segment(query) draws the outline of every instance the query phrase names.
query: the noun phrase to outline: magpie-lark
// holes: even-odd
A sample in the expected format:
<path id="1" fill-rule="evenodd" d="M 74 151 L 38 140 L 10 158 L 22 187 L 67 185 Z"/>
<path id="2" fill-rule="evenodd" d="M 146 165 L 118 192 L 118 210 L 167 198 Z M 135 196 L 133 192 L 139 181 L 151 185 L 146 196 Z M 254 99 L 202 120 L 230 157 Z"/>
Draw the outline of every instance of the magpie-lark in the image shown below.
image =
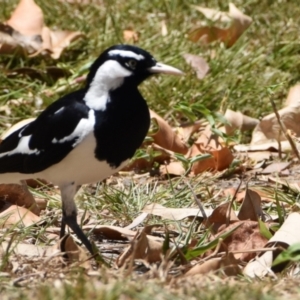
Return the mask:
<path id="1" fill-rule="evenodd" d="M 129 45 L 116 45 L 104 51 L 91 66 L 84 88 L 66 95 L 50 105 L 36 119 L 13 132 L 3 140 L 0 146 L 0 183 L 18 183 L 22 180 L 33 178 L 39 178 L 44 179 L 58 186 L 61 192 L 63 215 L 60 234 L 61 238 L 65 233 L 65 225 L 69 226 L 93 255 L 91 244 L 79 226 L 76 219 L 77 214 L 74 197 L 79 185 L 102 180 L 123 168 L 141 144 L 147 133 L 150 123 L 149 111 L 146 103 L 138 89 L 138 85 L 155 73 L 162 73 L 178 75 L 183 74 L 180 70 L 158 62 L 146 51 L 137 47 Z"/>

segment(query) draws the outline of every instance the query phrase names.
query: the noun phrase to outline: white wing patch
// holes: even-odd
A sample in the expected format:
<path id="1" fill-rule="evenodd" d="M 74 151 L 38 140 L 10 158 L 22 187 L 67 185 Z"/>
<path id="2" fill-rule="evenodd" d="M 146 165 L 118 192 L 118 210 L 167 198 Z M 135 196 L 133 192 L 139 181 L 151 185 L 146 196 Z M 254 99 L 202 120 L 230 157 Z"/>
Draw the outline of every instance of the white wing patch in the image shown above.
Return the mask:
<path id="1" fill-rule="evenodd" d="M 114 60 L 108 60 L 103 64 L 99 67 L 92 82 L 91 83 L 89 88 L 84 98 L 85 103 L 86 102 L 87 106 L 95 110 L 100 110 L 104 111 L 108 102 L 110 101 L 109 95 L 109 91 L 113 90 L 121 86 L 123 82 L 125 77 L 132 75 L 132 72 L 123 67 L 120 63 Z"/>
<path id="2" fill-rule="evenodd" d="M 61 112 L 65 109 L 65 107 L 61 107 L 61 108 L 57 110 L 54 114 L 57 114 Z"/>
<path id="3" fill-rule="evenodd" d="M 16 154 L 25 154 L 27 155 L 34 154 L 38 155 L 41 152 L 37 149 L 30 149 L 29 146 L 29 142 L 31 138 L 31 135 L 27 135 L 29 136 L 24 136 L 20 138 L 19 142 L 16 148 L 10 151 L 2 153 L 0 153 L 0 158 L 4 156 L 8 156 Z"/>
<path id="4" fill-rule="evenodd" d="M 146 58 L 143 55 L 134 53 L 133 51 L 124 50 L 120 50 L 114 49 L 116 50 L 112 50 L 108 52 L 108 55 L 112 56 L 117 55 L 124 57 L 133 58 L 137 60 L 142 60 Z"/>
<path id="5" fill-rule="evenodd" d="M 63 138 L 58 140 L 55 137 L 52 141 L 52 143 L 63 143 L 69 141 L 70 141 L 75 138 L 77 138 L 76 142 L 72 145 L 74 147 L 78 145 L 88 134 L 94 130 L 95 120 L 95 115 L 94 110 L 91 109 L 88 114 L 88 118 L 82 118 L 74 130 L 71 134 Z"/>

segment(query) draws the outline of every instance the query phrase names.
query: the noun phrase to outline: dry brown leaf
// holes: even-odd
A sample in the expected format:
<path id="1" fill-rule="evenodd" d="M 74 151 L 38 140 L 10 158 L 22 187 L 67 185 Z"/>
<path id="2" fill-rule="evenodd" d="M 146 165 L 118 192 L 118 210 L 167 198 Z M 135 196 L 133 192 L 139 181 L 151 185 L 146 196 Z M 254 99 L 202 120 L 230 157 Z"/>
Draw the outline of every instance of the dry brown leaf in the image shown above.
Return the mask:
<path id="1" fill-rule="evenodd" d="M 148 205 L 144 207 L 142 211 L 146 213 L 154 215 L 159 216 L 163 219 L 176 220 L 181 220 L 188 217 L 203 217 L 201 211 L 197 208 L 167 208 L 159 204 L 155 203 Z M 213 210 L 211 209 L 205 209 L 205 212 L 207 216 L 211 215 Z"/>
<path id="2" fill-rule="evenodd" d="M 45 50 L 49 50 L 51 53 L 51 57 L 55 59 L 58 59 L 61 55 L 65 48 L 66 48 L 74 41 L 84 36 L 85 35 L 80 32 L 76 31 L 77 32 L 71 31 L 61 31 L 63 30 L 51 31 L 50 29 L 51 44 L 51 48 L 47 48 L 44 44 L 43 47 Z"/>
<path id="3" fill-rule="evenodd" d="M 196 142 L 192 146 L 189 150 L 189 152 L 187 155 L 188 158 L 192 158 L 199 155 L 206 154 L 211 154 L 211 157 L 206 158 L 193 163 L 191 170 L 194 175 L 196 175 L 205 171 L 212 170 L 216 170 L 221 171 L 229 167 L 234 158 L 230 150 L 225 146 L 221 144 L 217 135 L 212 133 L 210 125 L 208 125 L 201 133 Z"/>
<path id="4" fill-rule="evenodd" d="M 264 237 L 260 233 L 259 225 L 257 221 L 237 221 L 227 227 L 224 225 L 219 228 L 217 235 L 212 238 L 215 238 L 222 235 L 236 227 L 237 228 L 232 234 L 222 241 L 219 251 L 221 252 L 226 251 L 236 251 L 240 253 L 234 253 L 234 257 L 239 260 L 248 262 L 257 254 L 254 252 L 249 252 L 249 250 L 261 249 L 269 241 Z"/>
<path id="5" fill-rule="evenodd" d="M 0 255 L 7 252 L 7 248 L 9 251 L 13 251 L 13 253 L 23 256 L 28 257 L 34 257 L 36 256 L 41 257 L 50 256 L 52 251 L 48 251 L 51 247 L 28 244 L 22 243 L 18 241 L 13 241 L 11 245 L 7 242 L 4 241 L 0 243 Z"/>
<path id="6" fill-rule="evenodd" d="M 286 105 L 287 106 L 277 111 L 281 120 L 287 129 L 292 131 L 297 137 L 300 137 L 300 129 L 299 125 L 300 119 L 300 83 L 291 88 L 287 97 Z M 264 145 L 264 144 L 276 141 L 285 141 L 286 138 L 283 133 L 282 133 L 275 114 L 275 112 L 264 117 L 261 121 L 256 127 L 252 135 L 251 145 Z"/>
<path id="7" fill-rule="evenodd" d="M 178 153 L 185 154 L 187 153 L 188 149 L 188 147 L 181 141 L 180 137 L 176 134 L 171 127 L 164 119 L 154 112 L 155 111 L 150 110 L 150 113 L 151 119 L 155 119 L 159 128 L 157 132 L 151 135 L 155 143 L 164 148 Z"/>
<path id="8" fill-rule="evenodd" d="M 229 109 L 227 109 L 224 115 L 226 119 L 230 124 L 226 124 L 225 126 L 225 130 L 226 134 L 231 135 L 237 130 L 245 131 L 246 130 L 251 130 L 255 128 L 259 122 L 259 120 L 245 115 L 240 112 L 236 112 Z"/>
<path id="9" fill-rule="evenodd" d="M 21 0 L 15 10 L 12 14 L 10 19 L 6 23 L 6 25 L 0 24 L 0 53 L 5 53 L 19 47 L 32 56 L 42 53 L 44 54 L 49 53 L 53 58 L 57 59 L 65 48 L 73 41 L 78 38 L 84 36 L 80 32 L 62 31 L 58 30 L 56 31 L 52 31 L 47 27 L 45 26 L 44 21 L 43 13 L 40 7 L 32 0 Z"/>
<path id="10" fill-rule="evenodd" d="M 197 121 L 192 124 L 187 126 L 177 127 L 176 130 L 177 135 L 179 136 L 184 143 L 187 143 L 193 134 L 199 130 L 199 128 L 203 126 L 203 122 L 201 121 Z"/>
<path id="11" fill-rule="evenodd" d="M 20 207 L 16 205 L 11 205 L 5 210 L 0 213 L 0 227 L 5 228 L 10 227 L 17 224 L 23 225 L 25 227 L 32 225 L 40 221 L 40 217 L 34 214 L 26 208 Z"/>
<path id="12" fill-rule="evenodd" d="M 273 162 L 273 163 L 269 165 L 259 173 L 264 174 L 270 174 L 279 173 L 286 169 L 287 167 L 291 165 L 291 162 Z"/>
<path id="13" fill-rule="evenodd" d="M 227 255 L 222 257 L 212 258 L 208 260 L 201 264 L 198 264 L 193 267 L 187 272 L 184 275 L 184 277 L 188 276 L 192 276 L 202 274 L 202 275 L 219 270 L 221 270 L 228 276 L 235 276 L 241 273 L 241 269 L 239 266 L 239 261 L 235 259 L 235 257 L 230 253 Z"/>
<path id="14" fill-rule="evenodd" d="M 84 225 L 82 230 L 92 231 L 94 235 L 99 235 L 103 236 L 108 239 L 114 240 L 125 240 L 131 238 L 133 238 L 136 234 L 136 232 L 128 229 L 115 226 L 111 226 L 99 225 L 96 226 L 92 225 Z"/>
<path id="15" fill-rule="evenodd" d="M 210 69 L 210 68 L 206 60 L 199 56 L 198 55 L 190 54 L 186 53 L 188 54 L 183 54 L 183 56 L 187 63 L 196 71 L 197 77 L 198 79 L 202 79 L 206 76 Z"/>
<path id="16" fill-rule="evenodd" d="M 271 151 L 269 152 L 279 151 L 279 146 L 277 141 L 269 142 L 270 140 L 266 139 L 265 135 L 260 132 L 260 133 L 254 131 L 252 137 L 258 138 L 258 141 L 257 139 L 258 144 L 248 145 L 242 145 L 244 144 L 236 145 L 235 144 L 234 149 L 238 152 L 261 151 Z M 281 141 L 280 144 L 280 148 L 282 152 L 291 152 L 292 150 L 291 146 L 289 142 L 290 141 Z M 298 143 L 294 141 L 297 148 L 300 152 L 300 143 Z M 252 139 L 255 143 L 257 142 L 256 141 Z"/>
<path id="17" fill-rule="evenodd" d="M 173 161 L 166 165 L 161 165 L 160 168 L 160 173 L 163 175 L 173 175 L 180 176 L 185 174 L 186 172 L 186 171 L 183 166 L 181 162 Z"/>
<path id="18" fill-rule="evenodd" d="M 41 48 L 42 44 L 42 40 L 39 35 L 29 36 L 24 36 L 19 32 L 8 25 L 0 23 L 0 54 L 21 53 L 27 53 L 31 54 L 37 51 Z"/>
<path id="19" fill-rule="evenodd" d="M 0 184 L 0 202 L 3 201 L 18 205 L 18 206 L 28 208 L 26 209 L 32 210 L 30 211 L 39 216 L 40 210 L 36 203 L 34 198 L 30 192 L 29 191 L 25 183 L 23 184 Z"/>
<path id="20" fill-rule="evenodd" d="M 88 256 L 84 250 L 83 248 L 76 244 L 72 237 L 69 235 L 65 235 L 59 242 L 60 248 L 62 252 L 66 252 L 67 255 L 70 260 L 75 261 L 81 262 L 85 262 L 85 264 L 84 264 L 86 268 L 89 268 L 90 266 L 87 260 L 88 260 Z"/>
<path id="21" fill-rule="evenodd" d="M 40 7 L 32 0 L 20 0 L 20 1 L 10 18 L 6 23 L 19 32 L 24 35 L 31 36 L 36 35 L 40 35 L 42 28 L 44 24 L 44 18 L 43 13 Z"/>
<path id="22" fill-rule="evenodd" d="M 64 257 L 68 258 L 69 262 L 72 263 L 77 262 L 81 264 L 79 265 L 85 269 L 90 269 L 91 267 L 89 259 L 89 257 L 86 253 L 84 249 L 78 245 L 76 243 L 72 237 L 71 235 L 65 235 L 64 237 L 59 240 L 56 244 L 46 249 L 46 256 L 53 256 L 52 260 L 55 260 L 60 261 L 62 255 L 59 254 L 64 253 Z"/>
<path id="23" fill-rule="evenodd" d="M 234 195 L 235 196 L 235 200 L 236 202 L 240 202 L 244 199 L 245 195 L 245 191 L 238 191 L 240 192 L 236 193 L 236 188 L 230 187 L 232 188 L 229 188 L 222 190 L 222 195 L 224 195 L 226 197 L 230 196 L 231 199 Z"/>
<path id="24" fill-rule="evenodd" d="M 254 259 L 248 263 L 244 269 L 243 273 L 250 277 L 263 277 L 270 273 L 273 261 L 276 255 L 278 255 L 282 250 L 287 248 L 291 245 L 300 242 L 300 230 L 299 232 L 300 224 L 300 213 L 291 213 L 282 225 L 281 227 L 274 235 L 265 246 L 267 248 L 272 247 L 281 246 L 281 250 L 276 250 L 276 253 L 269 251 L 261 253 Z"/>
<path id="25" fill-rule="evenodd" d="M 138 42 L 139 38 L 139 34 L 135 31 L 131 29 L 128 29 L 123 31 L 123 38 L 124 42 L 129 43 L 134 43 Z"/>
<path id="26" fill-rule="evenodd" d="M 223 170 L 229 167 L 232 162 L 234 158 L 233 155 L 229 149 L 229 148 L 221 146 L 221 145 L 216 149 L 207 150 L 203 148 L 200 144 L 195 143 L 192 147 L 189 156 L 191 158 L 198 155 L 205 154 L 211 154 L 211 157 L 207 158 L 208 159 L 198 161 L 194 163 L 193 164 L 191 170 L 194 175 L 196 175 L 205 171 L 212 170 L 222 171 Z"/>
<path id="27" fill-rule="evenodd" d="M 162 252 L 163 241 L 148 237 L 144 231 L 142 231 L 137 233 L 132 241 L 130 246 L 117 258 L 116 263 L 118 267 L 124 266 L 124 263 L 130 259 L 141 259 L 145 260 L 150 263 L 157 262 L 161 260 Z"/>
<path id="28" fill-rule="evenodd" d="M 290 88 L 287 98 L 285 102 L 285 106 L 299 106 L 300 104 L 300 83 L 299 83 L 294 86 Z"/>
<path id="29" fill-rule="evenodd" d="M 208 218 L 204 223 L 206 227 L 208 227 L 212 226 L 213 230 L 217 232 L 219 228 L 223 225 L 227 223 L 227 214 L 229 207 L 231 204 L 230 202 L 226 202 L 216 207 Z M 234 210 L 232 208 L 230 211 L 229 219 L 229 223 L 235 222 L 239 220 L 238 219 Z"/>
<path id="30" fill-rule="evenodd" d="M 256 192 L 252 190 L 247 188 L 244 200 L 243 201 L 242 205 L 239 212 L 238 217 L 239 220 L 248 220 L 257 221 L 263 217 L 263 213 L 261 205 L 261 199 L 260 195 Z"/>
<path id="31" fill-rule="evenodd" d="M 242 13 L 233 3 L 229 3 L 229 13 L 215 11 L 215 10 L 204 8 L 199 6 L 195 6 L 195 9 L 201 12 L 207 18 L 213 21 L 231 21 L 231 25 L 227 29 L 223 29 L 215 26 L 206 26 L 195 29 L 191 32 L 190 31 L 189 37 L 192 41 L 196 42 L 200 40 L 202 43 L 207 44 L 217 40 L 221 41 L 225 43 L 227 47 L 231 47 L 238 39 L 250 25 L 252 22 L 252 18 Z"/>

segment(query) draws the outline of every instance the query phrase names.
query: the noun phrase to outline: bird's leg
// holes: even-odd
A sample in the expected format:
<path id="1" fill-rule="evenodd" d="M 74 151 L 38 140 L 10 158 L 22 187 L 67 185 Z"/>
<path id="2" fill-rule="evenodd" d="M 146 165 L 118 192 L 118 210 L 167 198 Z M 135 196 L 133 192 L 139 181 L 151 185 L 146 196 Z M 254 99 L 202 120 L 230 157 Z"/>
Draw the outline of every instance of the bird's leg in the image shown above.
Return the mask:
<path id="1" fill-rule="evenodd" d="M 77 187 L 74 182 L 72 183 L 71 183 L 60 186 L 62 202 L 62 206 L 63 214 L 61 226 L 60 237 L 63 237 L 65 233 L 65 226 L 67 225 L 70 227 L 80 240 L 86 247 L 93 256 L 93 251 L 92 246 L 90 242 L 85 235 L 80 227 L 77 222 L 77 211 L 76 206 L 74 201 L 74 197 L 77 191 Z"/>

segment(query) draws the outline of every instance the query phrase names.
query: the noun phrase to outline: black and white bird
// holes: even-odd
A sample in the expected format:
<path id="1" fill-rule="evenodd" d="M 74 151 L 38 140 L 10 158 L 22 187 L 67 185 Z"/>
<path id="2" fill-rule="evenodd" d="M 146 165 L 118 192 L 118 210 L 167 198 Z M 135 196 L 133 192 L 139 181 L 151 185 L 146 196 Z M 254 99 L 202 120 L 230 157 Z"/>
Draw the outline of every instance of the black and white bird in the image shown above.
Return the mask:
<path id="1" fill-rule="evenodd" d="M 19 128 L 4 139 L 0 145 L 0 183 L 18 183 L 22 180 L 33 178 L 44 179 L 58 186 L 61 192 L 62 206 L 63 213 L 60 236 L 64 236 L 66 224 L 70 227 L 86 247 L 93 254 L 92 245 L 79 226 L 76 219 L 77 213 L 74 197 L 79 185 L 100 181 L 106 178 L 124 167 L 144 140 L 150 125 L 150 119 L 148 107 L 145 100 L 138 90 L 139 84 L 152 75 L 158 73 L 182 75 L 181 71 L 173 67 L 157 62 L 147 51 L 131 45 L 117 45 L 109 48 L 102 53 L 91 66 L 84 88 L 68 94 L 53 103 L 48 107 L 33 121 Z"/>

